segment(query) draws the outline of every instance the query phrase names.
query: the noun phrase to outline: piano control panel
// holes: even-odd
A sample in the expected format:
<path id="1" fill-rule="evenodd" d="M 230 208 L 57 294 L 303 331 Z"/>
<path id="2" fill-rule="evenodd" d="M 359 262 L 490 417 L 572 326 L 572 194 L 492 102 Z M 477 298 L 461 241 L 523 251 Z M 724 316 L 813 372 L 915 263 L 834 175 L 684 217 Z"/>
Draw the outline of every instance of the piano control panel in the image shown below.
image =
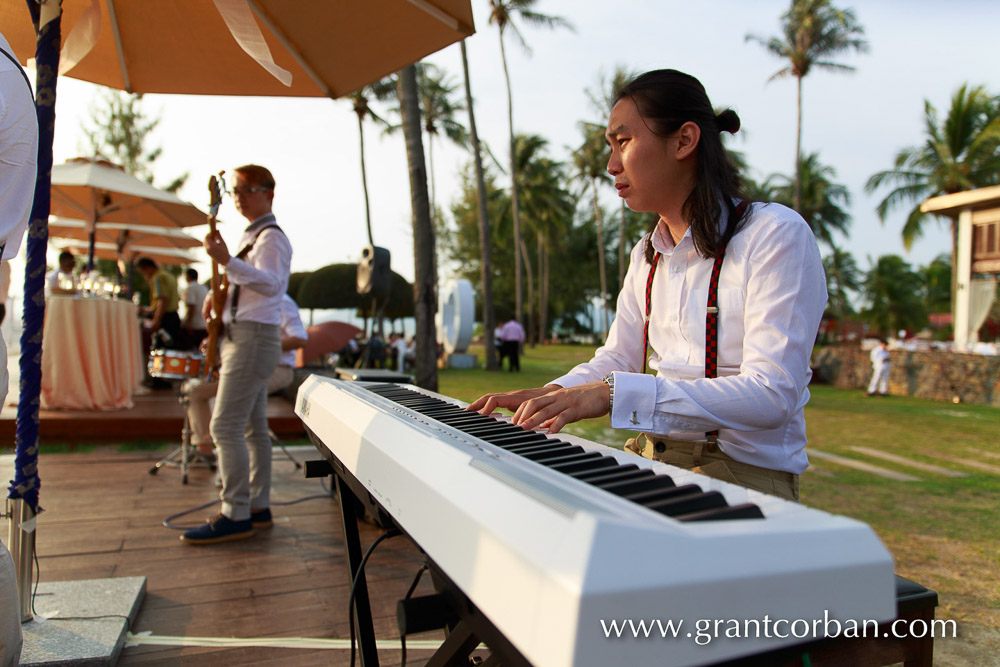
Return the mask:
<path id="1" fill-rule="evenodd" d="M 703 664 L 773 649 L 802 639 L 773 637 L 751 640 L 720 637 L 703 646 L 689 637 L 606 636 L 610 621 L 673 621 L 694 630 L 702 621 L 734 621 L 852 619 L 888 620 L 896 615 L 892 557 L 867 525 L 569 435 L 527 431 L 511 424 L 508 418 L 469 413 L 461 401 L 410 386 L 382 383 L 346 382 L 313 375 L 300 387 L 296 407 L 317 446 L 335 459 L 533 665 L 604 665 L 618 662 L 681 665 Z"/>

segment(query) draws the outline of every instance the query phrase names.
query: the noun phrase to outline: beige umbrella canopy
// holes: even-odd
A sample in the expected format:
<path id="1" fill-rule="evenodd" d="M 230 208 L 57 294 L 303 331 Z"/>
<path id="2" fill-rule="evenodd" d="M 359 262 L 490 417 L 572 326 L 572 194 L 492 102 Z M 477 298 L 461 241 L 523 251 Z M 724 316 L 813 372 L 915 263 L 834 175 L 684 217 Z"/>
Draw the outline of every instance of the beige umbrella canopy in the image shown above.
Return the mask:
<path id="1" fill-rule="evenodd" d="M 117 260 L 121 259 L 128 263 L 132 263 L 141 257 L 150 257 L 160 264 L 181 265 L 186 265 L 198 262 L 199 258 L 190 253 L 178 249 L 170 248 L 128 245 L 121 249 L 114 243 L 96 242 L 94 248 L 94 257 L 102 259 Z M 68 239 L 52 239 L 51 244 L 58 250 L 67 250 L 75 255 L 87 257 L 89 248 L 89 242 L 84 240 Z"/>
<path id="2" fill-rule="evenodd" d="M 120 246 L 135 244 L 149 247 L 183 249 L 202 247 L 202 241 L 187 234 L 179 229 L 155 227 L 140 227 L 117 223 L 102 223 L 95 228 L 95 241 L 99 243 L 110 243 Z M 71 239 L 89 241 L 88 226 L 84 221 L 53 217 L 48 221 L 49 238 Z"/>
<path id="3" fill-rule="evenodd" d="M 474 33 L 470 0 L 144 0 L 63 0 L 61 74 L 131 92 L 223 95 L 300 96 L 340 97 Z M 35 35 L 23 2 L 11 2 L 0 5 L 0 26 L 22 64 L 35 54 Z"/>

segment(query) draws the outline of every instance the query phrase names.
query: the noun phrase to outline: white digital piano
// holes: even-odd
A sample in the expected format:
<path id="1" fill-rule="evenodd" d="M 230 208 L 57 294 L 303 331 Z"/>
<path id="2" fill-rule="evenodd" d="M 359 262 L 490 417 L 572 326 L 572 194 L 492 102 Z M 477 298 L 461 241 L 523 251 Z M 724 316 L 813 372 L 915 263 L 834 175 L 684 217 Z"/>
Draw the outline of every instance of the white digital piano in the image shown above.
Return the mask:
<path id="1" fill-rule="evenodd" d="M 891 556 L 868 525 L 568 435 L 526 431 L 504 419 L 468 412 L 460 401 L 407 385 L 343 381 L 312 375 L 300 388 L 295 407 L 316 445 L 333 466 L 342 492 L 352 492 L 424 551 L 454 604 L 475 616 L 463 635 L 450 643 L 466 653 L 483 641 L 499 664 L 529 664 L 537 667 L 713 664 L 805 641 L 790 632 L 792 621 L 813 622 L 886 621 L 896 616 L 896 589 Z M 787 629 L 751 638 L 732 632 L 734 622 L 749 633 L 766 625 Z M 457 664 L 454 651 L 427 664 Z M 634 632 L 641 621 L 653 630 Z M 663 635 L 668 622 L 675 630 Z"/>

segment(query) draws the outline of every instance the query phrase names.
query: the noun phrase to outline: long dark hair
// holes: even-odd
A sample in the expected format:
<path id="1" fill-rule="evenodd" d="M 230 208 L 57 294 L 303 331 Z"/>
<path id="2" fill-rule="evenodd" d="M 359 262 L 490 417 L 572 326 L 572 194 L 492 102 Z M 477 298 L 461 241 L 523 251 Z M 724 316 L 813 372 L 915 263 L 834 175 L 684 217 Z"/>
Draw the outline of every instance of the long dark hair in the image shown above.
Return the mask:
<path id="1" fill-rule="evenodd" d="M 704 257 L 713 258 L 721 253 L 746 216 L 739 216 L 732 199 L 744 199 L 740 175 L 722 144 L 720 132 L 737 133 L 741 122 L 735 111 L 729 108 L 716 115 L 702 84 L 694 77 L 675 70 L 654 70 L 640 75 L 616 91 L 615 102 L 627 97 L 633 101 L 647 126 L 656 135 L 669 136 L 690 120 L 699 126 L 701 134 L 697 149 L 698 169 L 695 187 L 683 204 L 682 213 L 689 221 L 695 248 Z M 653 259 L 652 234 L 659 221 L 657 217 L 646 234 L 645 258 L 652 264 Z M 727 215 L 727 229 L 720 231 L 718 223 L 724 207 Z"/>

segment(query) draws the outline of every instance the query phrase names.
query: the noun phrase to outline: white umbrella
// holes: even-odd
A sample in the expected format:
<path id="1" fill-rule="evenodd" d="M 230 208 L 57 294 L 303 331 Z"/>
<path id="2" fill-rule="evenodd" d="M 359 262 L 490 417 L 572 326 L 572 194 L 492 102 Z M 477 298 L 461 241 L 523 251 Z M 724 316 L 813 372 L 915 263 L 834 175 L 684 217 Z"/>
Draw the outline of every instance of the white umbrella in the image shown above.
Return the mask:
<path id="1" fill-rule="evenodd" d="M 202 246 L 202 241 L 178 229 L 163 227 L 134 226 L 118 223 L 101 222 L 95 229 L 95 241 L 99 243 L 111 243 L 123 247 L 127 244 L 136 244 L 161 248 L 190 249 Z M 90 234 L 87 223 L 80 220 L 55 217 L 51 217 L 48 225 L 49 237 L 89 241 Z"/>

